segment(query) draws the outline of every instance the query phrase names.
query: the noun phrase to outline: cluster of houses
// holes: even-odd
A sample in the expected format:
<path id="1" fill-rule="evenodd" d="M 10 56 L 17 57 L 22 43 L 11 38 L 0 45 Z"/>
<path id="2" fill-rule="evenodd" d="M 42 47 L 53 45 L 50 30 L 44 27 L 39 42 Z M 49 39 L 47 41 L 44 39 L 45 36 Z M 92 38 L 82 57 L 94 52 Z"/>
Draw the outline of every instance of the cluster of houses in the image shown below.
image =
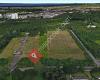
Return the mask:
<path id="1" fill-rule="evenodd" d="M 9 19 L 25 19 L 33 17 L 37 17 L 48 18 L 52 18 L 61 14 L 63 14 L 63 12 L 43 12 L 39 13 L 35 14 L 37 13 L 27 12 L 23 12 L 25 13 L 12 13 L 0 14 L 0 18 Z"/>

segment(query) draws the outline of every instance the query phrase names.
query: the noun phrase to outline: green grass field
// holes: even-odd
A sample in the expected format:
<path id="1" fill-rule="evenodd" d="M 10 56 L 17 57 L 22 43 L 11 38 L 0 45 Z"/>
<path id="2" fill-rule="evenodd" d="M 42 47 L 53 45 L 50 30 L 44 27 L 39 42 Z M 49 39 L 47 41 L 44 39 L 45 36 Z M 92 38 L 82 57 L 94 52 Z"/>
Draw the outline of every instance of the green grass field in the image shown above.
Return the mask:
<path id="1" fill-rule="evenodd" d="M 0 52 L 0 58 L 7 58 L 12 57 L 14 50 L 15 50 L 19 47 L 20 43 L 21 37 L 19 38 L 13 38 L 10 42 L 5 48 L 2 52 L 1 54 Z M 34 37 L 29 37 L 27 42 L 26 43 L 24 48 L 23 49 L 23 57 L 26 57 L 28 52 L 29 52 L 34 48 L 36 48 L 37 49 L 39 45 L 39 40 L 38 36 Z"/>
<path id="2" fill-rule="evenodd" d="M 100 44 L 100 40 L 98 40 L 94 41 L 98 44 Z"/>
<path id="3" fill-rule="evenodd" d="M 25 57 L 27 56 L 27 52 L 28 53 L 33 49 L 38 49 L 39 45 L 39 36 L 35 36 L 37 37 L 30 37 L 27 42 L 23 50 L 23 54 L 24 52 L 23 57 Z"/>
<path id="4" fill-rule="evenodd" d="M 84 53 L 78 46 L 74 40 L 71 36 L 69 32 L 67 31 L 61 31 L 50 41 L 48 41 L 48 57 L 62 59 L 66 59 L 70 58 L 82 60 L 83 59 L 85 59 L 85 57 Z M 51 32 L 48 32 L 48 34 L 49 36 Z"/>
<path id="5" fill-rule="evenodd" d="M 1 54 L 0 52 L 0 58 L 5 58 L 12 57 L 12 55 L 15 49 L 17 49 L 19 45 L 20 39 L 21 38 L 13 38 L 10 42 L 5 48 L 2 52 Z"/>
<path id="6" fill-rule="evenodd" d="M 69 58 L 81 60 L 85 59 L 85 57 L 84 53 L 79 47 L 74 40 L 68 31 L 60 31 L 56 36 L 54 39 L 53 38 L 49 44 L 49 42 L 48 40 L 47 48 L 46 48 L 39 53 L 45 54 L 43 55 L 46 57 L 52 58 L 63 59 L 67 59 Z M 42 36 L 38 37 L 40 36 L 33 37 L 29 37 L 27 42 L 26 43 L 24 49 L 23 47 L 23 52 L 22 56 L 25 57 L 27 57 L 27 55 L 33 48 L 38 49 L 39 49 L 39 48 L 46 40 L 53 31 L 48 31 L 47 35 Z M 15 50 L 19 47 L 20 43 L 21 37 L 17 38 L 13 38 L 10 42 L 2 52 L 0 55 L 0 58 L 7 58 L 12 57 L 14 50 Z"/>

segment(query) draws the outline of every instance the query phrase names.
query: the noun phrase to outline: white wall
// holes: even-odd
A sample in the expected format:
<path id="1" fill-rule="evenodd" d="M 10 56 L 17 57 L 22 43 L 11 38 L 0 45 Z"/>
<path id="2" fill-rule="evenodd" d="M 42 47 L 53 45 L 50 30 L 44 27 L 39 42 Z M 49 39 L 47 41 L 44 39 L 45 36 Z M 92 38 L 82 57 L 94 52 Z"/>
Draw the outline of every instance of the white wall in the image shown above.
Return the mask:
<path id="1" fill-rule="evenodd" d="M 13 19 L 18 19 L 18 13 L 8 13 L 4 15 L 4 18 Z"/>
<path id="2" fill-rule="evenodd" d="M 12 14 L 11 15 L 11 19 L 18 19 L 18 13 L 14 13 Z"/>
<path id="3" fill-rule="evenodd" d="M 0 14 L 0 18 L 3 18 L 2 14 Z"/>

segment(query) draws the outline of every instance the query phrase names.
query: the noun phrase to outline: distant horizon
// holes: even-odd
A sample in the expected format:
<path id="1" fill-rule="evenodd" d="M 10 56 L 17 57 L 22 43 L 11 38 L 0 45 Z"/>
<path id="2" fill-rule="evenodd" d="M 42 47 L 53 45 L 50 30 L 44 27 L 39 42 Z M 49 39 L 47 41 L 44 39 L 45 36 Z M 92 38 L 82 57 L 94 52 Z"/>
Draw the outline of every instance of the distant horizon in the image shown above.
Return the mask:
<path id="1" fill-rule="evenodd" d="M 83 5 L 88 4 L 92 4 L 90 5 L 95 4 L 100 4 L 100 3 L 0 3 L 0 7 L 41 7 L 45 6 L 43 7 L 50 6 L 65 6 L 76 5 L 80 5 L 85 4 Z"/>
<path id="2" fill-rule="evenodd" d="M 15 3 L 28 4 L 70 4 L 75 3 L 73 4 L 78 3 L 100 3 L 100 0 L 0 0 L 0 3 Z"/>
<path id="3" fill-rule="evenodd" d="M 100 3 L 0 3 L 1 4 L 100 4 Z"/>

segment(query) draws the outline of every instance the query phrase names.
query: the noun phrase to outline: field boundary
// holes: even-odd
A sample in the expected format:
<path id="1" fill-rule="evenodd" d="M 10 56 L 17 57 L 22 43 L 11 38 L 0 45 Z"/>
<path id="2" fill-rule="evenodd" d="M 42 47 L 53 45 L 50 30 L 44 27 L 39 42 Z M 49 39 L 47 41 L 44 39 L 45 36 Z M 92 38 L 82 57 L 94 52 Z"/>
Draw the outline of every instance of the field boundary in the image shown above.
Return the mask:
<path id="1" fill-rule="evenodd" d="M 54 56 L 59 59 L 62 59 L 61 56 L 65 59 L 69 58 L 78 59 L 80 60 L 81 58 L 81 60 L 86 58 L 85 57 L 84 53 L 79 47 L 76 43 L 74 39 L 72 37 L 69 31 L 63 30 L 65 31 L 60 32 L 56 37 L 56 39 L 52 41 L 48 47 L 49 48 L 51 44 L 51 48 L 47 50 L 49 50 L 49 56 L 53 58 L 54 58 Z M 52 54 L 55 56 L 50 55 L 53 53 L 54 53 L 56 54 Z M 65 56 L 63 56 L 64 53 Z M 81 57 L 82 58 L 79 57 L 80 55 Z M 58 36 L 60 37 L 57 37 Z M 62 49 L 59 49 L 60 48 Z"/>
<path id="2" fill-rule="evenodd" d="M 100 67 L 100 64 L 92 54 L 84 45 L 82 42 L 73 31 L 74 30 L 70 30 L 70 31 L 72 34 L 80 44 L 84 50 L 91 58 L 97 66 L 98 67 Z"/>

